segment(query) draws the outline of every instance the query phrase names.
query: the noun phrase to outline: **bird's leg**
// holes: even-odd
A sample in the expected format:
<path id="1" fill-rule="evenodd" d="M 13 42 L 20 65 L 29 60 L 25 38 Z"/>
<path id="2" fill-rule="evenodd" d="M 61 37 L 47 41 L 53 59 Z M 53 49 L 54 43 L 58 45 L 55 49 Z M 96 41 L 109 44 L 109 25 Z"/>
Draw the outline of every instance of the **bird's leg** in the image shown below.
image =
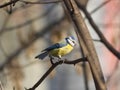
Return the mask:
<path id="1" fill-rule="evenodd" d="M 54 64 L 52 60 L 55 59 L 50 55 L 49 54 L 51 64 Z"/>
<path id="2" fill-rule="evenodd" d="M 58 61 L 62 60 L 61 59 L 61 55 L 58 56 Z"/>
<path id="3" fill-rule="evenodd" d="M 58 57 L 58 61 L 63 61 L 63 64 L 65 60 L 62 60 L 62 58 L 60 54 Z"/>
<path id="4" fill-rule="evenodd" d="M 66 60 L 67 62 L 67 59 L 63 59 L 63 64 Z"/>

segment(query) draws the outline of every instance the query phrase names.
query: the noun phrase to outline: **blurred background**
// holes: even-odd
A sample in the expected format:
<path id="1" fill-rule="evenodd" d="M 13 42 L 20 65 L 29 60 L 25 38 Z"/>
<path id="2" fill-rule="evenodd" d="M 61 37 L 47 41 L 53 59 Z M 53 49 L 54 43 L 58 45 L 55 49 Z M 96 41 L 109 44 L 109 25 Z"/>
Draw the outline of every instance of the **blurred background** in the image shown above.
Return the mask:
<path id="1" fill-rule="evenodd" d="M 60 41 L 64 38 L 70 35 L 76 36 L 74 31 L 74 27 L 62 2 L 57 3 L 41 4 L 27 4 L 22 0 L 17 2 L 14 6 L 7 6 L 3 8 L 0 8 L 0 90 L 24 90 L 24 87 L 31 88 L 42 76 L 49 68 L 51 64 L 48 57 L 43 61 L 33 58 L 37 55 L 45 48 L 55 43 Z M 42 83 L 36 90 L 95 90 L 94 83 L 91 74 L 90 69 L 88 65 L 84 66 L 84 63 L 79 63 L 75 65 L 60 65 L 52 71 L 52 72 Z M 120 0 L 109 0 L 108 4 L 103 5 L 106 0 L 80 0 L 90 13 L 95 22 L 103 33 L 107 40 L 111 43 L 114 48 L 120 52 L 120 11 L 119 13 L 120 5 Z M 100 62 L 101 66 L 106 82 L 108 90 L 120 90 L 120 64 L 118 59 L 100 42 L 94 41 L 95 46 Z M 73 60 L 82 57 L 80 51 L 78 44 L 73 51 L 68 55 L 62 58 L 66 58 L 69 60 Z M 91 35 L 93 39 L 99 40 L 99 38 L 91 26 L 88 22 L 86 17 L 85 20 Z M 10 1 L 11 0 L 0 0 L 0 5 Z M 51 0 L 34 0 L 35 2 L 53 1 Z M 86 76 L 84 70 L 85 68 L 87 71 Z M 95 11 L 94 10 L 100 6 L 102 6 Z M 32 0 L 23 0 L 26 1 L 34 1 Z M 83 16 L 85 18 L 84 13 Z"/>

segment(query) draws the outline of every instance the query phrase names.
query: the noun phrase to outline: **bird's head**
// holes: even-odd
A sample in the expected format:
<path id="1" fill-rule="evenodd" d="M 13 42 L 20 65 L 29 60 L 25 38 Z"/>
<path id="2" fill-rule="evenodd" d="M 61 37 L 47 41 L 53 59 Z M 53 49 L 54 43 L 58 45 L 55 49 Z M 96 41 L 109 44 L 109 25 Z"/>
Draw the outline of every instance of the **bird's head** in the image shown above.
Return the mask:
<path id="1" fill-rule="evenodd" d="M 72 36 L 67 37 L 65 38 L 67 42 L 68 43 L 72 46 L 75 46 L 76 44 L 75 38 Z"/>

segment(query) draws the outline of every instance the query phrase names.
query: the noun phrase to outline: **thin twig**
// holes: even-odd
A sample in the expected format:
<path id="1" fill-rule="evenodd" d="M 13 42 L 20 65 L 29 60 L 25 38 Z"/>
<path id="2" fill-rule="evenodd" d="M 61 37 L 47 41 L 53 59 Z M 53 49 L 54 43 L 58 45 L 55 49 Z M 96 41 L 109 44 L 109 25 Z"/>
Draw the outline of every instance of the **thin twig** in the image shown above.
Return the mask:
<path id="1" fill-rule="evenodd" d="M 96 42 L 101 42 L 101 40 L 97 39 L 91 39 Z"/>
<path id="2" fill-rule="evenodd" d="M 88 12 L 86 8 L 81 8 L 84 13 L 86 16 L 89 22 L 96 32 L 100 38 L 100 41 L 104 43 L 103 44 L 107 47 L 109 51 L 115 55 L 118 59 L 119 61 L 120 57 L 120 52 L 117 51 L 107 40 L 104 36 L 101 31 L 95 23 L 89 12 Z"/>
<path id="3" fill-rule="evenodd" d="M 62 2 L 62 0 L 58 0 L 50 1 L 45 1 L 33 2 L 21 0 L 15 0 L 8 2 L 4 4 L 0 5 L 0 8 L 3 8 L 7 6 L 12 4 L 15 5 L 15 3 L 19 1 L 24 3 L 27 4 L 44 4 L 57 3 Z"/>
<path id="4" fill-rule="evenodd" d="M 44 75 L 40 78 L 38 82 L 34 84 L 32 88 L 27 89 L 25 88 L 27 90 L 35 90 L 43 81 L 52 71 L 53 69 L 59 65 L 64 64 L 66 64 L 75 65 L 76 63 L 88 61 L 87 60 L 84 56 L 84 58 L 82 58 L 70 61 L 66 60 L 64 60 L 66 61 L 62 60 L 53 64 L 52 65 Z"/>
<path id="5" fill-rule="evenodd" d="M 79 8 L 83 11 L 87 18 L 89 22 L 96 32 L 100 38 L 100 41 L 103 42 L 104 45 L 115 55 L 118 59 L 119 61 L 120 57 L 120 52 L 117 51 L 106 39 L 98 27 L 95 23 L 90 14 L 95 13 L 93 12 L 95 12 L 102 7 L 111 1 L 113 0 L 107 0 L 107 1 L 103 3 L 98 7 L 91 12 L 92 13 L 89 13 L 85 7 L 82 7 L 78 2 L 77 4 Z"/>
<path id="6" fill-rule="evenodd" d="M 62 2 L 62 0 L 58 0 L 50 1 L 40 1 L 34 2 L 21 0 L 19 1 L 22 2 L 26 4 L 44 4 L 57 3 Z"/>
<path id="7" fill-rule="evenodd" d="M 14 1 L 10 1 L 4 4 L 0 5 L 0 8 L 3 8 L 9 5 L 14 4 L 19 1 L 21 0 L 12 0 Z"/>
<path id="8" fill-rule="evenodd" d="M 90 14 L 93 14 L 94 13 L 107 4 L 113 0 L 108 0 L 104 2 L 100 5 L 90 12 Z"/>

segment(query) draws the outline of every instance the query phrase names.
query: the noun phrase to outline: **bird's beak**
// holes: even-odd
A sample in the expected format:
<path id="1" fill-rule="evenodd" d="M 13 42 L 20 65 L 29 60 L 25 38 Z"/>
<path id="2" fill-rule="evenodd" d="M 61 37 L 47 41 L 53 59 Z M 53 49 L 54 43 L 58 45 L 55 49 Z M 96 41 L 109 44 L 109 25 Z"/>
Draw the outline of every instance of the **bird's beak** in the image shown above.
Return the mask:
<path id="1" fill-rule="evenodd" d="M 76 47 L 77 42 L 74 40 L 73 42 L 75 45 Z"/>

